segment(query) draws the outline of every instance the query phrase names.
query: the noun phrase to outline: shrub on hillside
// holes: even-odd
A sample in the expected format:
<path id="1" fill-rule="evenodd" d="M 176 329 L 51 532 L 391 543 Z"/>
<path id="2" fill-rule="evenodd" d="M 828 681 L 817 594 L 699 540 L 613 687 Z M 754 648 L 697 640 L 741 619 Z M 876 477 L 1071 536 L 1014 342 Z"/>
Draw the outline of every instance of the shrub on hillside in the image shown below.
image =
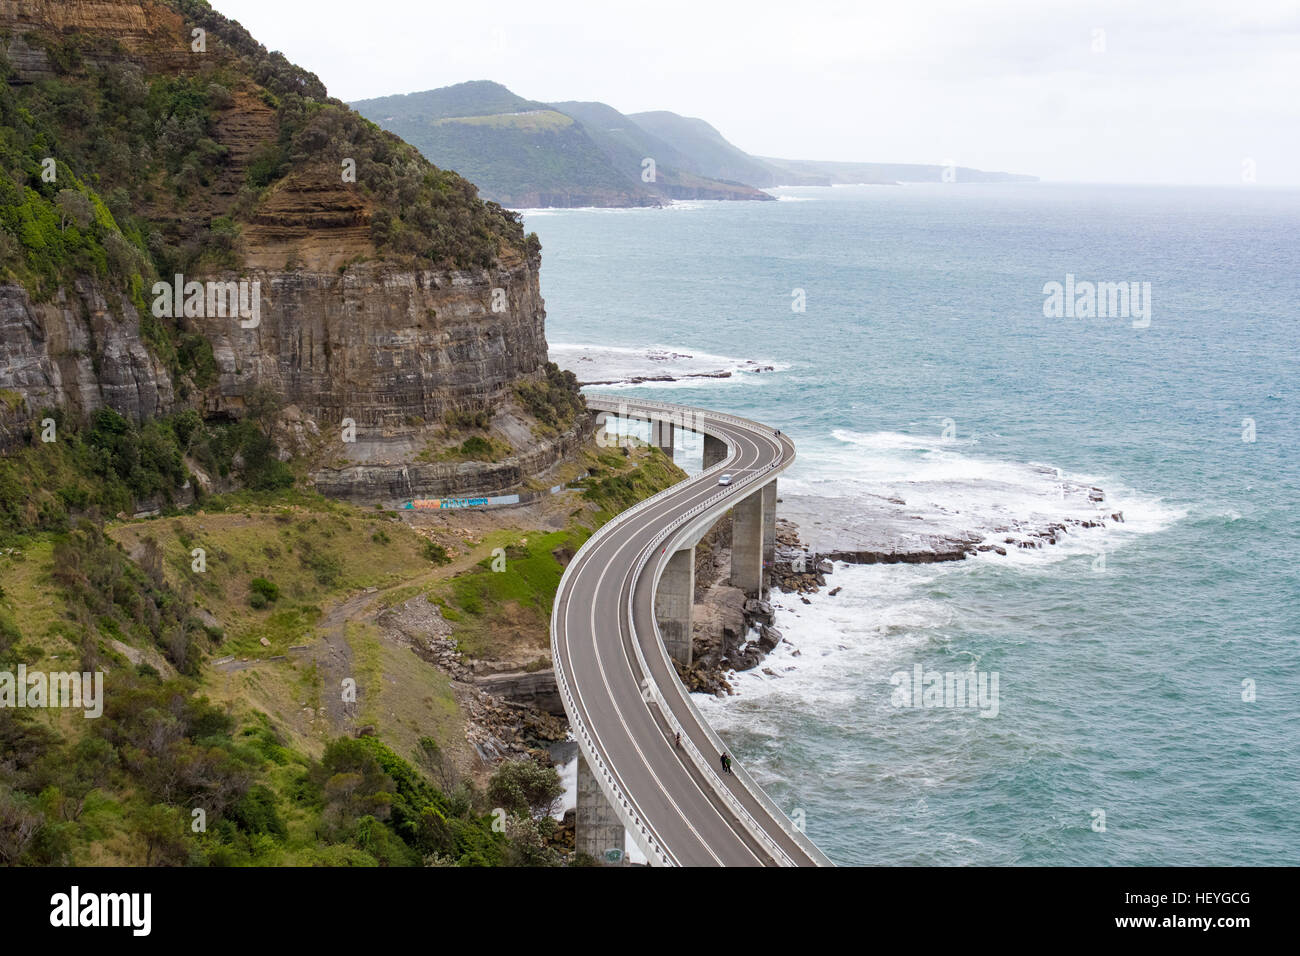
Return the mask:
<path id="1" fill-rule="evenodd" d="M 280 593 L 278 586 L 263 577 L 253 578 L 250 584 L 250 595 L 249 604 L 256 609 L 261 609 L 278 600 Z"/>
<path id="2" fill-rule="evenodd" d="M 553 429 L 561 429 L 572 423 L 577 416 L 586 412 L 586 404 L 576 377 L 571 371 L 561 370 L 554 362 L 548 362 L 545 368 L 545 376 L 541 381 L 521 383 L 515 386 L 515 394 L 526 411 L 542 424 Z"/>
<path id="3" fill-rule="evenodd" d="M 490 802 L 504 809 L 512 815 L 539 819 L 550 816 L 555 810 L 564 791 L 555 767 L 546 767 L 529 758 L 503 762 L 492 775 L 488 786 L 487 795 Z"/>

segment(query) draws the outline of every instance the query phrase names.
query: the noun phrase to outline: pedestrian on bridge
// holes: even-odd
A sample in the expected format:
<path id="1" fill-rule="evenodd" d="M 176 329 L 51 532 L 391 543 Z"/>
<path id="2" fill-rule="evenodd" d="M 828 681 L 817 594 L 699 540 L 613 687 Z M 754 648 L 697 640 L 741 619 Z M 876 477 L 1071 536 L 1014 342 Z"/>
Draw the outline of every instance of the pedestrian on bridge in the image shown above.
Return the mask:
<path id="1" fill-rule="evenodd" d="M 721 756 L 721 764 L 724 773 L 731 774 L 731 758 L 725 752 Z"/>

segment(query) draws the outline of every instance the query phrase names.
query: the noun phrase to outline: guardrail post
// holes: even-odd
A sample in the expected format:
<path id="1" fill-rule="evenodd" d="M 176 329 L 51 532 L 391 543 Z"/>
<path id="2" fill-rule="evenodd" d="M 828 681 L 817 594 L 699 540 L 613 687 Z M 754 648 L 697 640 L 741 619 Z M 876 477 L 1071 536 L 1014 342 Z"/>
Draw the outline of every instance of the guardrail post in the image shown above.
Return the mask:
<path id="1" fill-rule="evenodd" d="M 687 666 L 692 663 L 692 616 L 694 597 L 695 547 L 691 546 L 674 552 L 667 563 L 657 588 L 654 607 L 656 619 L 667 651 L 672 658 Z"/>
<path id="2" fill-rule="evenodd" d="M 581 751 L 578 756 L 577 775 L 577 797 L 575 819 L 575 850 L 588 856 L 602 865 L 622 865 L 625 861 L 625 826 L 607 799 Z"/>

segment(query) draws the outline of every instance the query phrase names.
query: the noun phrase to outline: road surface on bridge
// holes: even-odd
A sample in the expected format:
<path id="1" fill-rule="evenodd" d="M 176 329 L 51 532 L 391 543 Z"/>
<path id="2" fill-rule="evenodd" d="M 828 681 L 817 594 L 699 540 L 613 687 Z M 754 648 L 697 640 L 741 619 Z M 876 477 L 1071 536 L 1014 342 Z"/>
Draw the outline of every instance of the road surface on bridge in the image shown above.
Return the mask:
<path id="1" fill-rule="evenodd" d="M 666 654 L 654 617 L 654 596 L 659 574 L 675 550 L 689 546 L 718 517 L 771 481 L 795 459 L 794 443 L 770 427 L 733 416 L 700 409 L 634 399 L 589 397 L 590 408 L 638 419 L 666 415 L 727 443 L 727 457 L 720 463 L 631 508 L 605 525 L 582 547 L 566 569 L 557 592 L 552 619 L 552 648 L 559 689 L 580 749 L 610 803 L 652 864 L 694 866 L 830 865 L 828 861 L 756 785 L 733 755 L 733 774 L 721 773 L 722 742 L 697 712 Z M 730 486 L 718 486 L 719 475 L 732 474 Z M 675 746 L 675 733 L 682 734 L 682 748 Z"/>

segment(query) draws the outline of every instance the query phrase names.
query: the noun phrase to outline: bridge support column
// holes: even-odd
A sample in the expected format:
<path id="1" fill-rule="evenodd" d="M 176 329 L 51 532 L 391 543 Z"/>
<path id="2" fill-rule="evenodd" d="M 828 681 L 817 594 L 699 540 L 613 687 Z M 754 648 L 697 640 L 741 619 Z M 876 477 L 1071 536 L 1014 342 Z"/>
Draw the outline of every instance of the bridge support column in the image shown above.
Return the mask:
<path id="1" fill-rule="evenodd" d="M 650 442 L 661 450 L 672 460 L 674 453 L 674 427 L 672 422 L 656 419 L 652 419 L 651 424 Z"/>
<path id="2" fill-rule="evenodd" d="M 727 452 L 726 443 L 721 439 L 705 434 L 703 438 L 703 469 L 706 470 L 725 459 Z"/>
<path id="3" fill-rule="evenodd" d="M 762 592 L 766 593 L 770 586 L 772 569 L 774 564 L 776 541 L 776 517 L 777 483 L 775 479 L 763 487 L 762 507 L 763 515 Z"/>
<path id="4" fill-rule="evenodd" d="M 733 508 L 732 517 L 731 585 L 741 589 L 750 597 L 761 598 L 765 576 L 763 563 L 765 538 L 764 529 L 765 510 L 764 506 L 765 488 L 760 488 L 749 495 Z"/>
<path id="5" fill-rule="evenodd" d="M 692 663 L 692 617 L 694 590 L 695 548 L 691 547 L 676 551 L 670 558 L 658 586 L 655 599 L 655 609 L 656 619 L 667 650 L 671 658 L 687 666 Z"/>
<path id="6" fill-rule="evenodd" d="M 577 795 L 575 821 L 575 850 L 588 856 L 603 865 L 622 865 L 625 846 L 625 828 L 602 791 L 584 756 L 579 751 L 577 771 Z M 618 859 L 610 860 L 612 850 L 618 850 Z"/>

